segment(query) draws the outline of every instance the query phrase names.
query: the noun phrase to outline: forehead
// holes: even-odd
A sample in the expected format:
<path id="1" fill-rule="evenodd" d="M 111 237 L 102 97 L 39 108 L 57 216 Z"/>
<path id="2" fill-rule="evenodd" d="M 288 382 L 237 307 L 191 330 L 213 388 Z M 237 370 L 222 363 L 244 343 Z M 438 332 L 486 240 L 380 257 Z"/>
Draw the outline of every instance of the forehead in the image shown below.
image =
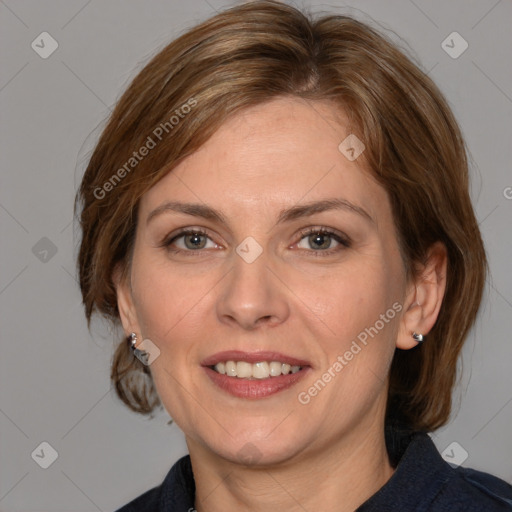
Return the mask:
<path id="1" fill-rule="evenodd" d="M 267 210 L 328 197 L 341 197 L 360 204 L 375 217 L 382 213 L 378 209 L 386 205 L 386 193 L 365 168 L 362 157 L 353 161 L 349 160 L 339 146 L 351 134 L 348 120 L 344 113 L 327 102 L 302 100 L 297 98 L 280 98 L 250 108 L 229 118 L 199 150 L 185 159 L 144 195 L 141 205 L 143 215 L 169 199 L 207 203 L 226 211 L 232 209 L 238 213 L 242 207 L 253 208 L 253 213 L 263 208 Z"/>

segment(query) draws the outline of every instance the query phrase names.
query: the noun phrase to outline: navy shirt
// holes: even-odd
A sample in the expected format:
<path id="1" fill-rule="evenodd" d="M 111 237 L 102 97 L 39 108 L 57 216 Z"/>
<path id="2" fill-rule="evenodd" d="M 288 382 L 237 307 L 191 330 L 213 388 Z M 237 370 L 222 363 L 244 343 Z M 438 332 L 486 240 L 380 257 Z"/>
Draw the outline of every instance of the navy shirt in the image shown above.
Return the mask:
<path id="1" fill-rule="evenodd" d="M 456 468 L 445 462 L 428 434 L 388 428 L 386 432 L 386 444 L 391 464 L 396 470 L 389 480 L 372 496 L 357 508 L 356 512 L 498 512 L 512 511 L 512 486 L 503 480 L 489 474 L 460 466 Z M 190 512 L 194 510 L 195 484 L 189 455 L 178 460 L 171 468 L 162 484 L 148 491 L 115 512 Z"/>

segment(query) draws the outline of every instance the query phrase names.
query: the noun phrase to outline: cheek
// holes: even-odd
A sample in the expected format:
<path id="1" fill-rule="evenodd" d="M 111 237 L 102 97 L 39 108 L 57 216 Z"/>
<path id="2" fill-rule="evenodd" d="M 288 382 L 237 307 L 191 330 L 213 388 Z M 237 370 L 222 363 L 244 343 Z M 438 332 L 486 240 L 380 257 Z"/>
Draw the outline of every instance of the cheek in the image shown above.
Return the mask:
<path id="1" fill-rule="evenodd" d="M 134 256 L 132 279 L 133 294 L 139 323 L 144 336 L 164 344 L 173 339 L 174 331 L 179 330 L 182 324 L 189 324 L 191 318 L 197 315 L 201 307 L 201 298 L 211 286 L 207 283 L 204 276 L 200 278 L 200 282 L 191 275 L 185 275 L 174 267 L 160 254 L 151 255 L 141 250 L 142 254 Z"/>
<path id="2" fill-rule="evenodd" d="M 381 393 L 385 384 L 395 349 L 395 342 L 398 331 L 400 312 L 402 308 L 400 290 L 400 269 L 395 258 L 373 257 L 361 258 L 332 278 L 326 291 L 317 297 L 317 303 L 321 301 L 326 312 L 323 319 L 335 335 L 323 338 L 323 349 L 327 356 L 322 371 L 330 371 L 337 376 L 330 392 L 323 397 L 330 402 L 334 410 L 366 407 Z"/>
<path id="3" fill-rule="evenodd" d="M 206 300 L 201 300 L 207 291 L 213 286 L 176 272 L 169 264 L 164 265 L 161 261 L 139 258 L 132 277 L 133 293 L 139 324 L 143 337 L 152 341 L 160 351 L 159 357 L 151 364 L 150 368 L 157 391 L 163 405 L 174 420 L 187 431 L 193 430 L 194 421 L 199 421 L 196 403 L 190 400 L 190 390 L 194 389 L 194 374 L 189 371 L 194 357 L 194 352 L 202 332 L 204 338 L 204 309 Z"/>
<path id="4" fill-rule="evenodd" d="M 392 270 L 380 257 L 379 259 L 363 259 L 333 276 L 326 283 L 322 293 L 317 293 L 315 299 L 316 307 L 325 311 L 325 320 L 335 333 L 340 334 L 343 339 L 347 340 L 352 339 L 365 329 L 373 325 L 380 319 L 380 315 L 386 313 L 400 296 L 398 287 L 392 282 L 397 279 Z"/>

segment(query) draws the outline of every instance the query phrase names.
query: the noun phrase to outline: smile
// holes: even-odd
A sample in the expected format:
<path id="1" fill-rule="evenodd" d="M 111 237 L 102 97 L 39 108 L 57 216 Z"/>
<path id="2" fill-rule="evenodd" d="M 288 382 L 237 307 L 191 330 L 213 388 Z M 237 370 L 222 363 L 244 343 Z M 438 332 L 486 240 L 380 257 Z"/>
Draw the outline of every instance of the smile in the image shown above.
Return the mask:
<path id="1" fill-rule="evenodd" d="M 242 379 L 266 379 L 270 377 L 278 377 L 282 375 L 294 374 L 301 370 L 301 366 L 284 363 L 277 361 L 251 363 L 244 361 L 231 361 L 220 362 L 210 368 L 218 373 L 230 377 Z"/>
<path id="2" fill-rule="evenodd" d="M 249 352 L 237 350 L 230 350 L 215 354 L 202 361 L 201 365 L 212 383 L 223 392 L 238 398 L 251 399 L 261 399 L 275 394 L 290 388 L 313 370 L 310 362 L 288 355 L 272 351 Z"/>

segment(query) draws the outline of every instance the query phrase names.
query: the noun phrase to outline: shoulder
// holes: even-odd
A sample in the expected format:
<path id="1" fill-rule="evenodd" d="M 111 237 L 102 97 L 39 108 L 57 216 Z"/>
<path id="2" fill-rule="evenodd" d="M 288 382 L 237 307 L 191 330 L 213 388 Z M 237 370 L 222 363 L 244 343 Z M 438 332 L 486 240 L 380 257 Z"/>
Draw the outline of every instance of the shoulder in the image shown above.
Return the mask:
<path id="1" fill-rule="evenodd" d="M 193 510 L 195 493 L 195 483 L 191 466 L 190 456 L 186 455 L 180 459 L 174 464 L 161 484 L 147 491 L 114 512 L 162 512 L 172 510 L 177 512 Z"/>
<path id="2" fill-rule="evenodd" d="M 512 486 L 503 480 L 491 474 L 469 468 L 462 467 L 454 468 L 448 465 L 448 478 L 433 501 L 433 510 L 463 510 L 468 512 L 493 511 L 512 511 Z"/>
<path id="3" fill-rule="evenodd" d="M 450 464 L 442 458 L 431 438 L 427 433 L 396 429 L 386 431 L 386 440 L 391 463 L 396 470 L 389 481 L 362 505 L 356 511 L 361 512 L 447 512 L 512 512 L 512 486 L 503 480 L 488 473 Z"/>
<path id="4" fill-rule="evenodd" d="M 506 511 L 512 512 L 512 486 L 503 480 L 489 473 L 470 468 L 450 464 L 442 458 L 431 438 L 425 434 L 417 434 L 405 453 L 409 455 L 409 462 L 413 462 L 408 452 L 412 451 L 417 457 L 423 460 L 414 464 L 418 469 L 416 477 L 424 478 L 427 484 L 424 489 L 429 498 L 423 502 L 428 503 L 423 510 L 431 512 L 463 512 L 479 512 L 483 511 L 494 512 Z"/>

